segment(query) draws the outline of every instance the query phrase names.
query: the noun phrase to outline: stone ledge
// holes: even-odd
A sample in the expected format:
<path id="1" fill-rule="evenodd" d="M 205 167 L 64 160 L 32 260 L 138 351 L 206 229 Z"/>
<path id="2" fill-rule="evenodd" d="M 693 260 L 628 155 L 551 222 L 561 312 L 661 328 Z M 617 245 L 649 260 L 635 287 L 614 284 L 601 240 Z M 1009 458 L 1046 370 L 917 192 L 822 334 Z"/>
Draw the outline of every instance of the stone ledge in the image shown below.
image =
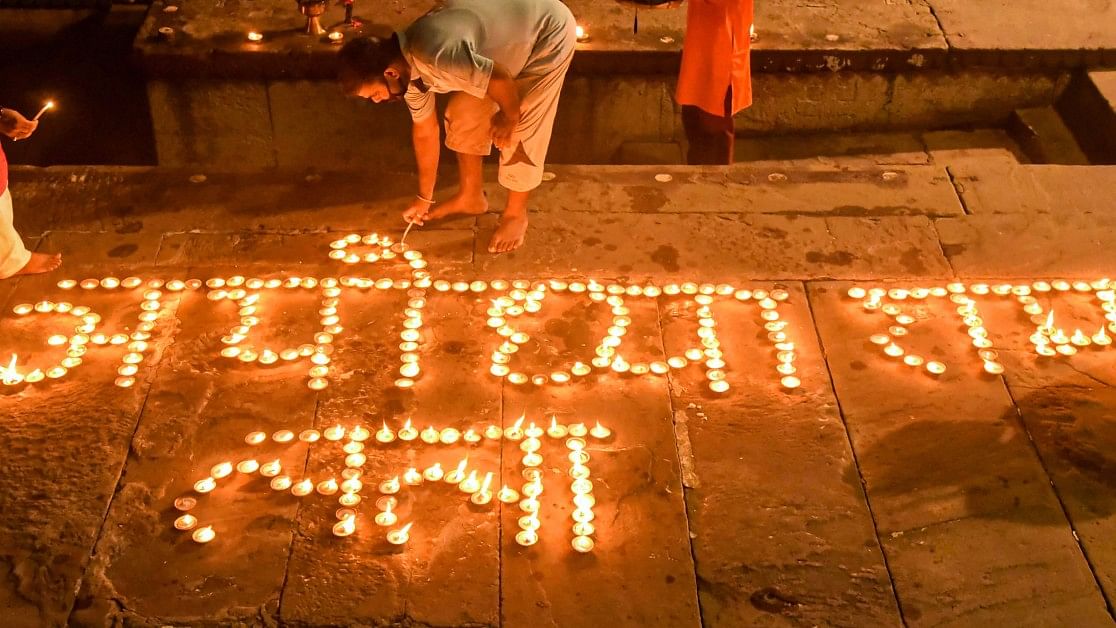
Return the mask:
<path id="1" fill-rule="evenodd" d="M 985 37 L 971 42 L 956 35 L 947 39 L 932 11 L 920 3 L 839 3 L 833 0 L 807 4 L 778 0 L 757 6 L 758 39 L 753 48 L 752 65 L 755 72 L 871 71 L 898 72 L 943 68 L 986 66 L 1041 70 L 1085 66 L 1116 66 L 1116 42 L 1090 37 L 1081 48 L 1071 36 L 1052 41 L 1045 47 L 1007 41 L 1002 45 Z M 302 20 L 289 0 L 267 0 L 259 4 L 234 0 L 208 10 L 190 2 L 166 13 L 170 0 L 154 3 L 134 45 L 139 65 L 153 78 L 290 79 L 332 79 L 337 47 L 324 39 L 301 35 Z M 677 73 L 685 27 L 685 9 L 674 3 L 658 9 L 611 1 L 569 0 L 570 8 L 589 32 L 589 40 L 580 44 L 570 72 L 585 75 Z M 361 32 L 387 33 L 419 17 L 430 3 L 424 2 L 365 17 Z M 343 11 L 331 5 L 321 20 L 326 27 L 340 23 Z M 174 40 L 164 41 L 156 35 L 160 27 L 175 28 Z M 265 35 L 261 43 L 249 43 L 244 35 L 253 29 Z M 969 17 L 957 17 L 958 22 L 967 26 Z"/>

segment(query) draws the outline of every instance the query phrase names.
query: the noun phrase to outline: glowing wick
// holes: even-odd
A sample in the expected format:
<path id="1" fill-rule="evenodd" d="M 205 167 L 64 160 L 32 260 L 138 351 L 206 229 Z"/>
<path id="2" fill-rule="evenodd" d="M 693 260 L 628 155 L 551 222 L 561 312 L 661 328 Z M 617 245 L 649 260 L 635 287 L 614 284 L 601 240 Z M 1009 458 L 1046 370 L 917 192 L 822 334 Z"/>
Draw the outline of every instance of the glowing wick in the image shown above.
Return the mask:
<path id="1" fill-rule="evenodd" d="M 589 39 L 589 35 L 585 28 L 578 23 L 575 30 L 576 34 L 576 40 L 579 42 L 587 42 Z"/>
<path id="2" fill-rule="evenodd" d="M 13 354 L 9 364 L 7 367 L 0 367 L 0 381 L 5 385 L 15 385 L 22 382 L 22 378 L 16 369 L 17 359 L 17 355 Z"/>
<path id="3" fill-rule="evenodd" d="M 611 436 L 612 432 L 610 429 L 604 426 L 598 421 L 597 421 L 594 427 L 590 430 L 590 434 L 594 437 L 600 439 L 605 439 Z"/>
<path id="4" fill-rule="evenodd" d="M 197 518 L 189 514 L 185 514 L 175 519 L 174 526 L 177 530 L 186 531 L 193 529 L 197 523 Z"/>
<path id="5" fill-rule="evenodd" d="M 1106 333 L 1106 329 L 1104 325 L 1101 326 L 1097 333 L 1092 336 L 1092 342 L 1099 346 L 1109 346 L 1112 342 L 1111 337 Z"/>
<path id="6" fill-rule="evenodd" d="M 352 534 L 355 530 L 355 516 L 348 516 L 333 526 L 332 532 L 335 536 L 342 537 L 346 537 Z"/>
<path id="7" fill-rule="evenodd" d="M 49 110 L 53 109 L 54 105 L 53 101 L 48 100 L 34 117 L 31 121 L 35 121 L 39 120 L 42 115 Z"/>
<path id="8" fill-rule="evenodd" d="M 211 526 L 205 526 L 194 531 L 191 538 L 196 542 L 202 544 L 208 543 L 214 539 L 216 535 Z"/>
<path id="9" fill-rule="evenodd" d="M 257 43 L 263 40 L 263 34 L 259 32 L 255 31 L 249 31 L 247 34 L 247 38 L 249 42 Z"/>
<path id="10" fill-rule="evenodd" d="M 401 545 L 406 543 L 409 539 L 409 531 L 413 524 L 414 523 L 409 523 L 401 529 L 390 531 L 387 535 L 388 542 L 395 545 Z"/>
<path id="11" fill-rule="evenodd" d="M 394 432 L 387 427 L 384 421 L 382 428 L 376 432 L 376 440 L 381 443 L 389 443 L 394 441 L 396 437 Z"/>
<path id="12" fill-rule="evenodd" d="M 446 474 L 444 479 L 446 483 L 455 484 L 460 484 L 465 478 L 465 469 L 467 468 L 468 460 L 467 456 L 462 459 L 455 469 Z"/>
<path id="13" fill-rule="evenodd" d="M 376 515 L 374 520 L 376 524 L 385 527 L 393 525 L 397 522 L 398 518 L 392 511 L 392 502 L 386 502 L 384 510 Z"/>

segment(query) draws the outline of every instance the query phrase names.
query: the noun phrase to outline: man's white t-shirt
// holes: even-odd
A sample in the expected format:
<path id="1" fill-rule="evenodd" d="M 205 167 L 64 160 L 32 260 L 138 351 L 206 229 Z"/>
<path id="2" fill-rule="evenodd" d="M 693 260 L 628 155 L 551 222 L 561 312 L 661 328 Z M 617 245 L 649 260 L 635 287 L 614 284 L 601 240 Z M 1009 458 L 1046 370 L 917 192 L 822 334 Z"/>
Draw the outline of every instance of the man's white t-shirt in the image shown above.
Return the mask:
<path id="1" fill-rule="evenodd" d="M 411 79 L 404 97 L 413 119 L 421 121 L 435 112 L 434 94 L 462 91 L 478 98 L 485 98 L 494 63 L 499 63 L 515 77 L 541 75 L 564 62 L 573 51 L 567 42 L 568 27 L 575 20 L 566 5 L 558 0 L 449 0 L 417 20 L 398 35 L 403 54 L 411 68 Z"/>

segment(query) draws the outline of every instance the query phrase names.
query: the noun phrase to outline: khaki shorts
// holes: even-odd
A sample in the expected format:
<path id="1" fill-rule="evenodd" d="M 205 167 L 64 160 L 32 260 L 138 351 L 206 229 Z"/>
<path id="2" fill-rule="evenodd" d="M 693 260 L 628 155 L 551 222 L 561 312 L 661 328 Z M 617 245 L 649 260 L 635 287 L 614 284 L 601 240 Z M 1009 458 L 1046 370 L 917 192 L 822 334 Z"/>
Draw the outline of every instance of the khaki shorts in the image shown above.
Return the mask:
<path id="1" fill-rule="evenodd" d="M 512 148 L 501 151 L 498 180 L 501 185 L 512 191 L 531 191 L 541 183 L 545 160 L 551 137 L 560 94 L 572 54 L 544 74 L 516 77 L 521 101 L 521 119 L 512 136 Z M 499 108 L 491 98 L 478 98 L 458 91 L 451 96 L 445 112 L 446 147 L 456 152 L 471 155 L 490 155 L 492 146 L 491 133 L 491 120 Z"/>

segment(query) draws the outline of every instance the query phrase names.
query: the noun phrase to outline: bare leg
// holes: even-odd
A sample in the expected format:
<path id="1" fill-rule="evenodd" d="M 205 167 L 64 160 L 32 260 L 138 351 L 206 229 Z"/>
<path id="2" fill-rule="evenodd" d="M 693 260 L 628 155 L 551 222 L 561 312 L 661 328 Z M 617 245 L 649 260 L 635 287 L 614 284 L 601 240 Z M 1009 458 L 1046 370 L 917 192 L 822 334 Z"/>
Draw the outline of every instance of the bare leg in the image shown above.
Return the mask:
<path id="1" fill-rule="evenodd" d="M 58 268 L 61 264 L 61 254 L 32 253 L 29 262 L 12 276 L 38 274 L 50 272 Z"/>
<path id="2" fill-rule="evenodd" d="M 485 213 L 488 209 L 488 203 L 483 188 L 483 156 L 456 153 L 459 169 L 459 192 L 446 201 L 435 205 L 425 220 L 434 220 L 457 214 L 469 214 L 476 215 Z"/>
<path id="3" fill-rule="evenodd" d="M 488 249 L 492 253 L 504 253 L 512 251 L 523 245 L 528 224 L 527 209 L 527 204 L 530 192 L 508 191 L 508 202 L 496 231 L 492 237 Z"/>

